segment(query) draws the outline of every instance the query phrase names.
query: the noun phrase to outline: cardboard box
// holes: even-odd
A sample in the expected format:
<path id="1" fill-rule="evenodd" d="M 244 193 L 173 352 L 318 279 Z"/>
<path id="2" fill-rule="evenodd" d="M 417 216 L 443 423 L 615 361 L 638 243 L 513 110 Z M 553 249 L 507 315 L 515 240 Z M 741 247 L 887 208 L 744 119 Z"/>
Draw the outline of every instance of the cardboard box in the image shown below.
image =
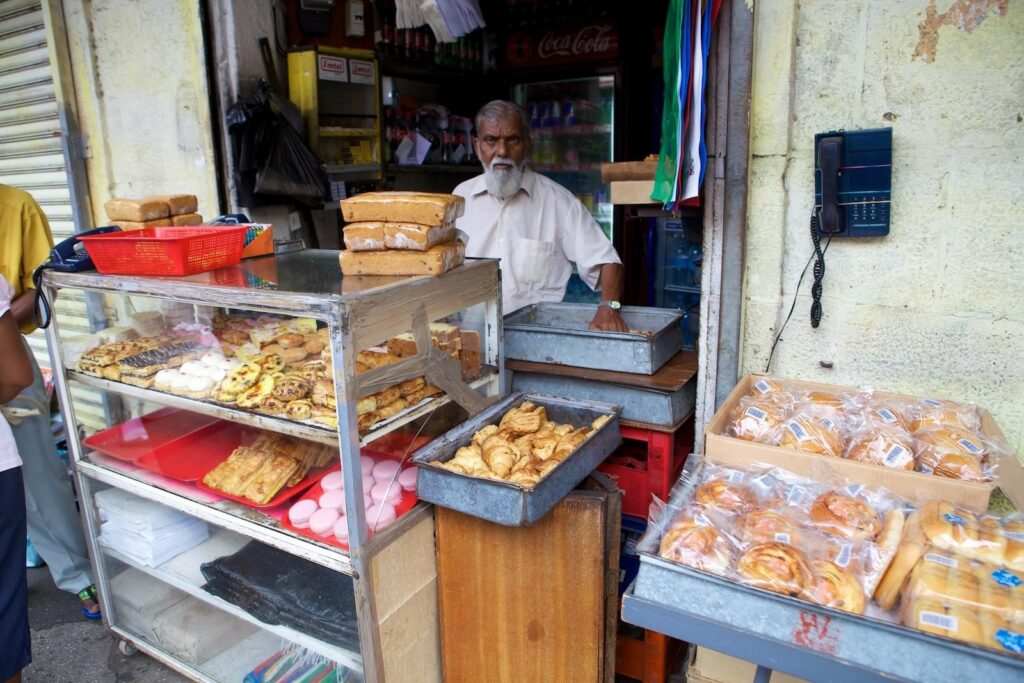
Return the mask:
<path id="1" fill-rule="evenodd" d="M 977 510 L 986 510 L 994 484 L 959 481 L 917 472 L 887 468 L 871 464 L 837 458 L 830 458 L 781 447 L 751 442 L 726 436 L 730 413 L 741 398 L 749 394 L 752 385 L 765 375 L 747 375 L 739 382 L 706 428 L 705 443 L 705 457 L 710 461 L 729 466 L 743 467 L 756 461 L 776 465 L 801 475 L 812 476 L 812 470 L 819 470 L 825 462 L 853 482 L 873 486 L 882 486 L 911 500 L 923 494 Z M 1024 509 L 1024 469 L 1012 455 L 999 463 L 996 482 L 1019 509 Z M 991 438 L 1005 439 L 990 414 L 985 409 L 979 409 L 982 421 L 982 433 Z M 798 381 L 789 381 L 809 389 L 827 391 L 858 391 L 852 388 Z M 876 391 L 874 395 L 910 399 L 916 397 Z"/>
<path id="2" fill-rule="evenodd" d="M 654 180 L 622 180 L 610 182 L 610 196 L 612 204 L 632 205 L 637 204 L 657 204 L 650 196 L 654 188 Z"/>
<path id="3" fill-rule="evenodd" d="M 754 680 L 757 665 L 704 647 L 695 647 L 696 652 L 688 672 L 687 679 L 692 683 L 749 683 Z M 805 683 L 804 680 L 779 672 L 773 671 L 770 677 L 770 683 Z"/>

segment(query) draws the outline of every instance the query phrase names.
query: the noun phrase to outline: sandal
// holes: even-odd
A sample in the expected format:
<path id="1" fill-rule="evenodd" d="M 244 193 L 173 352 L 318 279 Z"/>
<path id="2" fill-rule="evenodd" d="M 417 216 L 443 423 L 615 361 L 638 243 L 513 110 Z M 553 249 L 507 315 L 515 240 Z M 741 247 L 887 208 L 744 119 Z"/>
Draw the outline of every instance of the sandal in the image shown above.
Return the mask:
<path id="1" fill-rule="evenodd" d="M 99 619 L 103 616 L 97 598 L 97 592 L 95 584 L 83 589 L 76 594 L 82 605 L 82 612 L 85 617 L 94 620 Z"/>

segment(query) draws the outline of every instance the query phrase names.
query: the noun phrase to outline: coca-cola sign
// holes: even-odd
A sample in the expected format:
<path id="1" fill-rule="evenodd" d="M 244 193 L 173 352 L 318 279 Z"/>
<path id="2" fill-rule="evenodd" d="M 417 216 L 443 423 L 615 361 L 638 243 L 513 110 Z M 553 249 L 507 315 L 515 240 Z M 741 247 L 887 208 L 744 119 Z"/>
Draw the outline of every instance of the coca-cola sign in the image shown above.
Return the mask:
<path id="1" fill-rule="evenodd" d="M 618 36 L 614 24 L 606 22 L 594 24 L 511 34 L 508 39 L 506 49 L 506 67 L 513 69 L 565 63 L 615 60 L 618 55 Z"/>

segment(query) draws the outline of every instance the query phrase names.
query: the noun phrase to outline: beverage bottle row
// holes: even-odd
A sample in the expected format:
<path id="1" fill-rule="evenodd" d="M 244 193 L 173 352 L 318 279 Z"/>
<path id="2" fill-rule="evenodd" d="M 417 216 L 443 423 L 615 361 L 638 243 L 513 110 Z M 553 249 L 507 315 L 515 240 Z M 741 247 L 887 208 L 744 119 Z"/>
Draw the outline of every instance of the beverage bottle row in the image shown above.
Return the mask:
<path id="1" fill-rule="evenodd" d="M 453 71 L 468 73 L 482 73 L 487 69 L 491 60 L 490 49 L 485 49 L 485 41 L 482 32 L 478 31 L 462 37 L 451 43 L 436 42 L 432 31 L 425 27 L 410 29 L 396 29 L 391 19 L 384 17 L 379 28 L 375 33 L 377 53 L 381 56 L 405 60 L 425 65 L 433 65 Z"/>

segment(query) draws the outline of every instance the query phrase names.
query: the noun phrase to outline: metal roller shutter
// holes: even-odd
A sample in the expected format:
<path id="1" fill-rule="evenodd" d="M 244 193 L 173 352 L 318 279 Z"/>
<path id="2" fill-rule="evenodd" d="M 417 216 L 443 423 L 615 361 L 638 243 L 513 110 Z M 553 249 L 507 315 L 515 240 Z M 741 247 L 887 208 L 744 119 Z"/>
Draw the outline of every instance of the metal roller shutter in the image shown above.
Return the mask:
<path id="1" fill-rule="evenodd" d="M 62 144 L 62 133 L 42 3 L 37 0 L 2 0 L 0 4 L 0 182 L 31 193 L 48 217 L 55 241 L 61 241 L 75 232 L 67 163 Z M 56 303 L 63 333 L 68 336 L 90 333 L 84 293 L 65 291 Z M 78 387 L 74 391 L 79 419 L 89 428 L 104 425 L 102 400 L 99 392 Z M 40 366 L 49 367 L 50 361 L 43 332 L 37 331 L 28 338 Z"/>

